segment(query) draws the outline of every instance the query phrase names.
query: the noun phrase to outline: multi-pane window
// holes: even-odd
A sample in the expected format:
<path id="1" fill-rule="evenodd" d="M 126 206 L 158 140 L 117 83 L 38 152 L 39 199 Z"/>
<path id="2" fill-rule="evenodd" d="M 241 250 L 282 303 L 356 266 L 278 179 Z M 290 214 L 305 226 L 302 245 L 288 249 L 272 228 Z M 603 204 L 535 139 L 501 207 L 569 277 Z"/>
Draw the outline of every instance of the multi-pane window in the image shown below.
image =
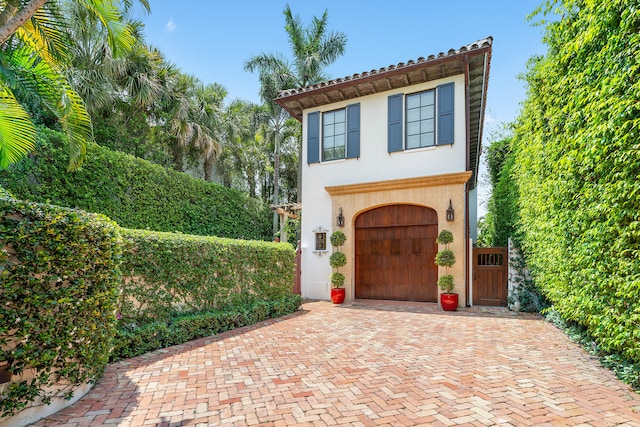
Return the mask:
<path id="1" fill-rule="evenodd" d="M 435 90 L 424 91 L 406 96 L 406 149 L 426 147 L 435 145 Z"/>
<path id="2" fill-rule="evenodd" d="M 316 232 L 315 233 L 315 250 L 318 251 L 325 251 L 327 250 L 326 241 L 326 232 L 322 231 L 318 231 Z"/>
<path id="3" fill-rule="evenodd" d="M 334 110 L 336 111 L 327 112 L 322 115 L 323 124 L 322 141 L 322 160 L 325 161 L 345 158 L 346 134 L 346 109 Z"/>

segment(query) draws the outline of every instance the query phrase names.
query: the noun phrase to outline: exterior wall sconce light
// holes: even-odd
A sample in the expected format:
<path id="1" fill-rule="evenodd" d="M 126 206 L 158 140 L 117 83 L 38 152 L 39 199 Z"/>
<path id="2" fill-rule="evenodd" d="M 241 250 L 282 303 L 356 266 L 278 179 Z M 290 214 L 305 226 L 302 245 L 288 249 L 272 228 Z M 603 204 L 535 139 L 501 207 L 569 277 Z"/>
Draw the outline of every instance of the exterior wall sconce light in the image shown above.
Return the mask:
<path id="1" fill-rule="evenodd" d="M 454 221 L 454 210 L 452 206 L 452 202 L 450 198 L 450 204 L 446 211 L 446 220 L 449 221 Z"/>
<path id="2" fill-rule="evenodd" d="M 342 209 L 340 206 L 339 211 L 339 212 L 336 218 L 336 223 L 338 227 L 344 227 L 345 221 L 344 223 L 345 218 L 344 218 Z"/>

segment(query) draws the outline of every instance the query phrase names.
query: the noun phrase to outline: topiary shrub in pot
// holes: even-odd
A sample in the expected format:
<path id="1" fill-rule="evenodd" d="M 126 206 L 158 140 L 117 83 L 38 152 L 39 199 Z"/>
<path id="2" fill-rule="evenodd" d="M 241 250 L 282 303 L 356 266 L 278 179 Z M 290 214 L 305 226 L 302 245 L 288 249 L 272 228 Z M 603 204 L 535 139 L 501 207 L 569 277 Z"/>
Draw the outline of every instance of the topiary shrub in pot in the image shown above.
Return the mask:
<path id="1" fill-rule="evenodd" d="M 345 276 L 337 270 L 346 265 L 347 261 L 346 255 L 340 251 L 340 247 L 346 242 L 346 235 L 341 231 L 338 230 L 333 232 L 330 237 L 330 241 L 333 248 L 333 252 L 328 260 L 333 270 L 330 279 L 332 287 L 331 288 L 331 299 L 334 304 L 340 304 L 344 302 L 345 296 L 344 282 Z"/>
<path id="2" fill-rule="evenodd" d="M 449 244 L 453 242 L 453 234 L 447 230 L 442 230 L 437 237 L 437 243 L 445 246 L 445 249 L 441 250 L 436 254 L 435 263 L 439 266 L 445 267 L 446 274 L 438 278 L 438 286 L 442 292 L 440 295 L 440 303 L 444 311 L 455 311 L 458 306 L 458 294 L 453 292 L 455 288 L 453 275 L 449 274 L 449 268 L 453 266 L 456 260 L 454 252 L 449 248 Z"/>

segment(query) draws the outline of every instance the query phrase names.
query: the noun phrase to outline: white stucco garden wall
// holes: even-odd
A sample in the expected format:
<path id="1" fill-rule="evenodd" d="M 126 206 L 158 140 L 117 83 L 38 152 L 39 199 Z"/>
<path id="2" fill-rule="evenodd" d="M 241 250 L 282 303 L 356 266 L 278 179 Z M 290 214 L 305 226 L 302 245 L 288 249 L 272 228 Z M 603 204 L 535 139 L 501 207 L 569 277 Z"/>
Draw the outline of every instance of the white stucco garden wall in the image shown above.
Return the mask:
<path id="1" fill-rule="evenodd" d="M 302 165 L 302 203 L 303 209 L 301 229 L 302 263 L 301 289 L 303 298 L 320 299 L 329 299 L 330 291 L 329 277 L 331 273 L 328 259 L 331 249 L 328 237 L 337 228 L 332 213 L 332 197 L 325 191 L 326 186 L 362 183 L 445 174 L 465 171 L 466 155 L 464 76 L 459 75 L 397 90 L 380 93 L 304 111 L 303 118 L 303 161 L 307 160 L 307 114 L 316 111 L 324 112 L 346 107 L 347 105 L 359 102 L 361 110 L 360 121 L 360 159 L 347 159 Z M 435 88 L 450 81 L 455 83 L 455 117 L 454 144 L 388 153 L 387 146 L 387 97 L 399 93 L 409 94 Z M 319 228 L 327 229 L 327 253 L 314 253 L 315 245 L 314 230 Z M 353 221 L 353 213 L 345 212 L 346 222 Z M 457 213 L 462 218 L 463 206 L 457 206 Z"/>

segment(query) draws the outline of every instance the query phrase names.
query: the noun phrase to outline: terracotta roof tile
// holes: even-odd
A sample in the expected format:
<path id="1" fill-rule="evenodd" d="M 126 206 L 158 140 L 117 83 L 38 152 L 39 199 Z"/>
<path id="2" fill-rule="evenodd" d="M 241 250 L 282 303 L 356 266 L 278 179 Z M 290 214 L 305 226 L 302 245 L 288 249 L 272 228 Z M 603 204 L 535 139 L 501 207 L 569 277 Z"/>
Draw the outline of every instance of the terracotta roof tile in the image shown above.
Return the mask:
<path id="1" fill-rule="evenodd" d="M 463 46 L 458 49 L 450 49 L 445 53 L 440 51 L 437 55 L 431 54 L 426 58 L 420 57 L 416 60 L 409 60 L 406 62 L 401 62 L 395 65 L 394 64 L 374 70 L 352 74 L 354 75 L 322 82 L 316 84 L 301 88 L 284 90 L 279 92 L 277 99 L 299 94 L 321 88 L 332 86 L 346 81 L 355 80 L 368 77 L 375 74 L 380 74 L 413 66 L 448 57 L 452 57 L 462 53 L 472 52 L 492 45 L 493 39 L 490 35 L 489 37 L 479 40 L 468 45 Z"/>

